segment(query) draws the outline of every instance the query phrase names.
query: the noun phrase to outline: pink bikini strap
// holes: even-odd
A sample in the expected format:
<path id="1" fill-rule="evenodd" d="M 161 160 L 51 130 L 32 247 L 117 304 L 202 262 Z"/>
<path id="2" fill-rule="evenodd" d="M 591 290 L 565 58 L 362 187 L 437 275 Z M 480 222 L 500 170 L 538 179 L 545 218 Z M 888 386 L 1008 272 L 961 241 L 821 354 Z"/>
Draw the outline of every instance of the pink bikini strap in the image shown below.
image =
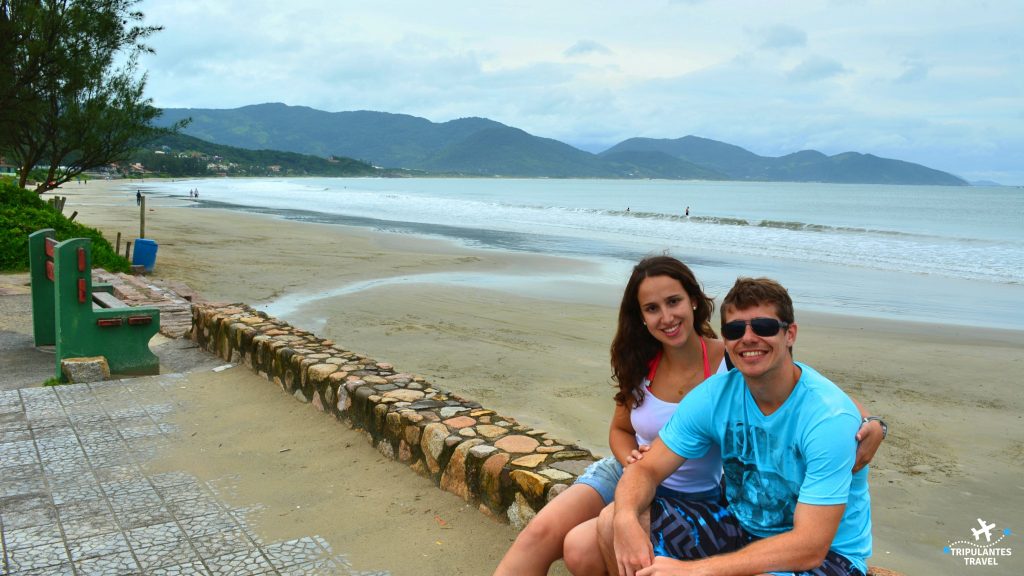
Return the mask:
<path id="1" fill-rule="evenodd" d="M 649 363 L 649 370 L 647 378 L 649 382 L 653 382 L 655 375 L 661 360 L 663 356 L 663 350 L 659 349 L 653 359 Z"/>
<path id="2" fill-rule="evenodd" d="M 708 356 L 706 343 L 703 337 L 701 336 L 700 341 L 702 351 L 704 374 L 705 380 L 711 376 L 711 369 Z"/>
<path id="3" fill-rule="evenodd" d="M 649 363 L 649 371 L 647 377 L 649 383 L 653 381 L 663 356 L 663 350 L 659 349 L 654 357 Z M 706 342 L 703 337 L 700 337 L 704 374 L 705 379 L 709 378 L 712 373 L 708 355 Z"/>

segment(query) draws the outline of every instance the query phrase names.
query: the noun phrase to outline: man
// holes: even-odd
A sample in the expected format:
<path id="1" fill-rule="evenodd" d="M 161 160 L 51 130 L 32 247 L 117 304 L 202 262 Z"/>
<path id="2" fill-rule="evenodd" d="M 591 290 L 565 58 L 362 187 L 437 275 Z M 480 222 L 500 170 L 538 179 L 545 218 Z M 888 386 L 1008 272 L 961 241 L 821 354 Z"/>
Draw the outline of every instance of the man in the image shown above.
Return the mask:
<path id="1" fill-rule="evenodd" d="M 851 475 L 856 451 L 855 434 L 862 420 L 855 405 L 837 386 L 806 365 L 792 361 L 792 348 L 798 335 L 791 300 L 785 288 L 770 279 L 739 278 L 722 303 L 722 333 L 728 353 L 738 370 L 710 378 L 687 395 L 644 458 L 626 469 L 616 491 L 614 504 L 603 512 L 598 522 L 601 550 L 610 573 L 644 576 L 671 574 L 755 575 L 769 572 L 821 576 L 860 576 L 868 572 L 865 561 L 871 552 L 870 507 L 866 467 Z M 727 506 L 653 496 L 659 483 L 688 458 L 702 457 L 713 443 L 720 446 L 723 460 Z"/>

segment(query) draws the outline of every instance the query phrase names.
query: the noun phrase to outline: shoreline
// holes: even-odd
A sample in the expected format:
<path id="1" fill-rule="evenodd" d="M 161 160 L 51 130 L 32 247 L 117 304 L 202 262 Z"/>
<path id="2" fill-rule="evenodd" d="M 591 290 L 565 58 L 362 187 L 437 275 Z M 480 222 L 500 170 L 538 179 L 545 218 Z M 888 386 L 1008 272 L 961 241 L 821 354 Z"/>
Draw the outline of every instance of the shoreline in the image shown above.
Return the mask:
<path id="1" fill-rule="evenodd" d="M 1017 479 L 1024 470 L 1024 443 L 1019 438 L 1024 401 L 1011 391 L 1024 364 L 1024 331 L 922 323 L 800 311 L 796 357 L 821 371 L 889 422 L 891 433 L 872 465 L 875 552 L 871 563 L 910 573 L 944 573 L 956 565 L 941 550 L 947 543 L 964 538 L 979 516 L 1002 527 L 1020 525 L 1024 488 Z M 610 288 L 609 304 L 581 303 L 464 285 L 408 283 L 378 285 L 299 306 L 281 318 L 405 371 L 421 374 L 437 384 L 528 424 L 575 439 L 598 453 L 607 454 L 607 427 L 613 406 L 608 353 L 621 286 Z M 439 239 L 412 237 L 343 226 L 299 222 L 230 210 L 185 208 L 189 201 L 155 196 L 147 207 L 146 234 L 159 242 L 155 276 L 184 281 L 208 299 L 248 303 L 255 306 L 298 293 L 327 292 L 346 285 L 382 278 L 437 274 L 574 274 L 585 278 L 595 264 L 580 260 L 467 248 Z M 138 210 L 127 194 L 112 188 L 135 183 L 94 181 L 88 185 L 65 185 L 69 209 L 79 211 L 78 221 L 101 230 L 108 238 L 137 229 Z"/>

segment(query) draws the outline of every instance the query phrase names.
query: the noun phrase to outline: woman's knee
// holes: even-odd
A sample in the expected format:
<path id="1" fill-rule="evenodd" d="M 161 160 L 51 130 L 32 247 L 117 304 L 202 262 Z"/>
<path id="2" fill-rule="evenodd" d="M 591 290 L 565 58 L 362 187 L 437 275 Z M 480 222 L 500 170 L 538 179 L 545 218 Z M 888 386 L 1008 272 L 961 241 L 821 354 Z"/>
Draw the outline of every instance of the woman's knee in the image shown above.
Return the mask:
<path id="1" fill-rule="evenodd" d="M 547 515 L 538 515 L 532 519 L 520 533 L 516 539 L 517 544 L 521 541 L 525 544 L 529 544 L 532 547 L 549 547 L 561 542 L 566 534 L 566 528 L 560 525 L 555 517 Z"/>
<path id="2" fill-rule="evenodd" d="M 553 522 L 547 520 L 541 516 L 536 516 L 519 534 L 510 548 L 506 553 L 495 572 L 495 576 L 546 574 L 551 565 L 562 555 L 562 539 L 564 535 Z"/>
<path id="3" fill-rule="evenodd" d="M 604 574 L 604 563 L 598 547 L 596 525 L 595 521 L 589 521 L 578 526 L 569 532 L 564 540 L 563 559 L 566 566 L 573 575 L 586 574 Z"/>

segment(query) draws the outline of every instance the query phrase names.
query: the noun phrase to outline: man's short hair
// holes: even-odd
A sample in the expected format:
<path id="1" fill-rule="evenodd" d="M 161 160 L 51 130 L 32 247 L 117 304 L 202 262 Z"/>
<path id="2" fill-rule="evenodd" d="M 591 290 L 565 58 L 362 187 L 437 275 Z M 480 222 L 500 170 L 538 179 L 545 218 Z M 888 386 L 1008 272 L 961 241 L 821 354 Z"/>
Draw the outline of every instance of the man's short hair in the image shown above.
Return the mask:
<path id="1" fill-rule="evenodd" d="M 794 324 L 794 315 L 793 304 L 787 290 L 776 281 L 768 278 L 759 278 L 739 277 L 723 300 L 720 312 L 722 324 L 726 322 L 726 312 L 731 308 L 738 310 L 742 310 L 765 304 L 770 304 L 774 306 L 779 320 L 790 324 Z"/>

